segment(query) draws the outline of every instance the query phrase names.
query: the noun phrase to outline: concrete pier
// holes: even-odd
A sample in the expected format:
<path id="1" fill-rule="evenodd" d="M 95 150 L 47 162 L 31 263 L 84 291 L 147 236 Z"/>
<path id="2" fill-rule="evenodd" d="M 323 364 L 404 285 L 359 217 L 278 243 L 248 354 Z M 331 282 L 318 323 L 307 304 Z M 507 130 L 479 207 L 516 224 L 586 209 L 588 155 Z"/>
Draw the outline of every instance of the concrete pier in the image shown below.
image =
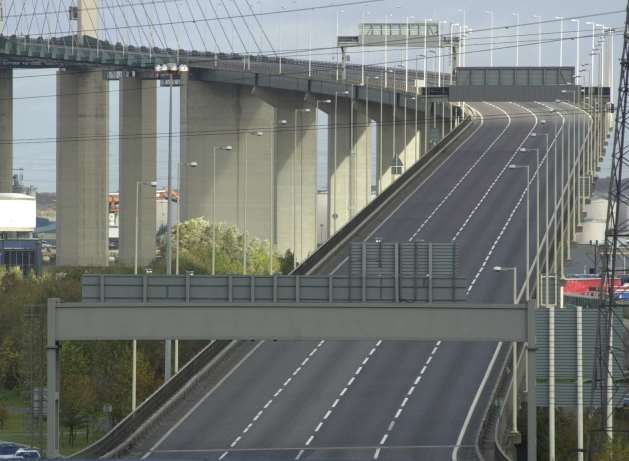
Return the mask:
<path id="1" fill-rule="evenodd" d="M 304 101 L 303 95 L 285 94 L 259 91 L 255 92 L 275 106 L 275 127 L 276 132 L 275 151 L 275 221 L 274 225 L 277 251 L 282 254 L 288 249 L 293 250 L 297 261 L 303 261 L 316 247 L 316 172 L 317 158 L 316 117 L 314 103 Z"/>
<path id="2" fill-rule="evenodd" d="M 13 73 L 11 69 L 0 69 L 0 193 L 12 192 L 13 149 L 13 81 L 12 79 Z"/>
<path id="3" fill-rule="evenodd" d="M 120 262 L 129 266 L 134 265 L 135 253 L 136 211 L 138 214 L 138 263 L 140 267 L 147 264 L 155 257 L 156 237 L 156 213 L 155 188 L 150 185 L 156 178 L 156 80 L 121 79 L 119 95 L 119 168 L 120 193 L 119 254 Z M 140 203 L 137 211 L 136 203 Z"/>
<path id="4" fill-rule="evenodd" d="M 237 225 L 239 214 L 240 178 L 238 164 L 239 135 L 238 131 L 240 110 L 238 102 L 239 88 L 235 85 L 208 83 L 184 78 L 180 95 L 181 139 L 180 143 L 181 155 L 181 163 L 198 162 L 198 168 L 182 168 L 182 193 L 181 216 L 182 220 L 204 216 L 211 222 L 214 216 L 216 222 L 222 222 Z M 232 150 L 221 150 L 225 146 L 231 146 Z M 212 199 L 215 190 L 216 200 Z"/>
<path id="5" fill-rule="evenodd" d="M 370 127 L 365 124 L 366 116 L 364 106 L 353 102 L 348 98 L 339 98 L 330 104 L 328 122 L 328 186 L 330 235 L 334 234 L 358 212 L 369 200 L 369 193 L 368 189 L 371 151 L 371 136 Z"/>
<path id="6" fill-rule="evenodd" d="M 108 265 L 108 215 L 107 202 L 108 152 L 107 147 L 108 125 L 108 82 L 102 79 L 102 72 L 72 70 L 59 71 L 57 75 L 57 231 L 57 265 L 98 266 Z"/>
<path id="7" fill-rule="evenodd" d="M 245 230 L 250 236 L 267 240 L 271 239 L 273 214 L 272 193 L 273 150 L 275 141 L 273 127 L 275 112 L 273 106 L 251 93 L 251 88 L 234 85 L 218 84 L 188 80 L 182 88 L 181 102 L 182 158 L 182 219 L 203 216 L 218 223 L 236 225 L 241 231 Z M 187 163 L 198 162 L 198 168 L 186 168 Z M 231 146 L 231 150 L 225 150 L 226 146 Z"/>

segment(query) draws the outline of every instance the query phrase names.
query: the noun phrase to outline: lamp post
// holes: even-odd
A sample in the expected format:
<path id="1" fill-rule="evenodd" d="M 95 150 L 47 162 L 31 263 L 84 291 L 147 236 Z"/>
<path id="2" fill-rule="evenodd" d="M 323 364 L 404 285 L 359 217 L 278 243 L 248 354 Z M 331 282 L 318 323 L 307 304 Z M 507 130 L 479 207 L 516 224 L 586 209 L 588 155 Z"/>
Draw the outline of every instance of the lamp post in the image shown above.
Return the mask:
<path id="1" fill-rule="evenodd" d="M 511 164 L 508 168 L 513 170 L 520 169 L 524 169 L 526 172 L 526 267 L 525 272 L 526 300 L 530 301 L 530 288 L 529 275 L 528 275 L 530 268 L 530 165 L 521 165 Z"/>
<path id="2" fill-rule="evenodd" d="M 228 151 L 232 151 L 233 147 L 230 145 L 224 145 L 222 146 L 218 145 L 212 147 L 212 205 L 211 210 L 212 232 L 212 275 L 215 275 L 216 271 L 216 198 L 216 154 L 217 150 Z"/>
<path id="3" fill-rule="evenodd" d="M 494 11 L 490 10 L 485 11 L 490 17 L 490 48 L 489 52 L 490 62 L 490 67 L 493 67 L 494 44 Z"/>
<path id="4" fill-rule="evenodd" d="M 156 65 L 155 70 L 156 74 L 160 78 L 165 75 L 168 76 L 167 84 L 169 88 L 169 123 L 168 146 L 168 168 L 167 191 L 167 258 L 166 271 L 169 276 L 172 272 L 172 220 L 173 222 L 171 197 L 172 189 L 172 126 L 173 122 L 172 97 L 172 89 L 176 84 L 175 77 L 179 77 L 188 72 L 188 66 L 184 64 L 167 63 L 169 64 Z M 168 373 L 170 367 L 166 367 Z"/>
<path id="5" fill-rule="evenodd" d="M 244 141 L 245 146 L 244 159 L 244 183 L 243 206 L 244 211 L 243 228 L 243 274 L 246 275 L 247 273 L 247 192 L 248 186 L 247 182 L 248 174 L 248 136 L 256 136 L 258 137 L 264 134 L 260 131 L 256 131 L 254 132 L 249 132 L 245 133 L 245 137 Z"/>
<path id="6" fill-rule="evenodd" d="M 172 275 L 172 230 L 173 224 L 172 201 L 172 134 L 173 116 L 172 89 L 176 84 L 175 77 L 179 78 L 188 72 L 188 66 L 184 64 L 169 63 L 155 66 L 155 71 L 158 77 L 168 76 L 167 84 L 169 88 L 169 121 L 168 144 L 168 165 L 167 169 L 168 173 L 167 186 L 167 233 L 166 250 L 167 254 L 166 261 L 166 271 L 167 275 Z M 166 338 L 165 343 L 164 366 L 164 376 L 166 381 L 171 378 L 172 345 L 170 340 Z"/>
<path id="7" fill-rule="evenodd" d="M 179 191 L 179 194 L 177 210 L 177 226 L 178 224 L 176 239 L 176 246 L 175 269 L 175 273 L 179 275 L 179 264 L 180 242 L 180 235 L 181 213 L 182 194 L 181 179 L 181 164 L 179 161 L 178 166 L 178 179 L 177 183 Z M 194 168 L 198 166 L 198 164 L 195 160 L 191 162 L 187 162 L 183 165 L 189 168 Z"/>
<path id="8" fill-rule="evenodd" d="M 140 192 L 140 186 L 148 186 L 155 188 L 157 183 L 154 181 L 149 182 L 143 181 L 136 181 L 135 223 L 134 254 L 134 274 L 138 275 L 138 257 L 139 235 L 139 210 L 140 202 L 139 198 Z M 137 397 L 137 341 L 135 338 L 132 342 L 132 401 L 131 403 L 132 411 L 134 411 L 136 407 Z"/>
<path id="9" fill-rule="evenodd" d="M 563 64 L 563 23 L 564 17 L 559 16 L 555 16 L 555 20 L 556 19 L 560 21 L 560 48 L 559 61 L 559 65 L 562 66 Z"/>
<path id="10" fill-rule="evenodd" d="M 512 404 L 513 408 L 512 417 L 512 435 L 518 435 L 517 420 L 518 409 L 517 402 L 517 394 L 518 390 L 517 379 L 518 368 L 517 359 L 517 342 L 513 341 L 512 344 Z M 513 271 L 513 304 L 517 304 L 518 300 L 517 291 L 517 267 L 506 267 L 496 266 L 492 269 L 497 272 L 502 272 Z"/>
<path id="11" fill-rule="evenodd" d="M 539 148 L 520 148 L 520 152 L 536 152 L 536 174 L 535 172 L 536 180 L 536 235 L 536 307 L 539 307 L 539 284 L 540 264 L 539 260 L 540 242 L 540 227 L 539 223 L 540 219 L 540 188 L 539 179 L 540 169 Z"/>
<path id="12" fill-rule="evenodd" d="M 518 12 L 515 12 L 511 14 L 516 18 L 516 67 L 520 66 L 519 65 L 519 21 L 520 17 Z"/>
<path id="13" fill-rule="evenodd" d="M 576 67 L 577 71 L 576 82 L 575 82 L 578 86 L 579 82 L 578 79 L 580 78 L 580 74 L 579 74 L 578 70 L 580 67 L 580 19 L 571 19 L 571 22 L 575 22 L 577 25 L 576 46 Z"/>
<path id="14" fill-rule="evenodd" d="M 177 200 L 177 241 L 175 245 L 175 274 L 179 275 L 179 236 L 181 233 L 181 196 L 182 198 L 181 189 L 181 162 L 178 162 L 177 167 L 177 187 L 179 190 L 179 196 Z M 179 373 L 179 340 L 175 338 L 175 373 Z M 199 164 L 196 162 L 186 162 L 184 165 L 189 168 L 196 168 Z"/>
<path id="15" fill-rule="evenodd" d="M 542 65 L 542 19 L 541 15 L 533 15 L 533 19 L 534 18 L 538 20 L 538 66 L 541 67 Z"/>
<path id="16" fill-rule="evenodd" d="M 297 148 L 297 124 L 298 112 L 307 113 L 312 110 L 309 108 L 296 108 L 294 111 L 294 148 L 292 164 L 292 173 L 291 177 L 292 189 L 292 205 L 293 248 L 293 269 L 296 269 L 297 265 L 297 253 L 296 214 L 296 169 L 295 164 Z M 303 165 L 303 146 L 300 150 L 300 172 Z M 302 195 L 300 192 L 300 217 L 303 211 Z M 300 191 L 304 190 L 303 189 L 302 181 L 300 181 Z M 300 236 L 301 234 L 301 226 L 300 228 Z"/>

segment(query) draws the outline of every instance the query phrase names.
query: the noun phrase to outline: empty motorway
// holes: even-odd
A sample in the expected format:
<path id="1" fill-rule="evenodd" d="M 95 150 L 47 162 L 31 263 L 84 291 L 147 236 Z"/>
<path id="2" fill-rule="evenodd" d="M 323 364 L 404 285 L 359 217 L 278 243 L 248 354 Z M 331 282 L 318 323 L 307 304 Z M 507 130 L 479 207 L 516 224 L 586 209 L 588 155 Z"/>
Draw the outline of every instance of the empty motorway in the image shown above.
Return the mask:
<path id="1" fill-rule="evenodd" d="M 158 432 L 134 449 L 133 456 L 145 458 L 194 458 L 214 460 L 266 459 L 297 460 L 341 459 L 346 460 L 461 460 L 476 459 L 475 441 L 490 389 L 509 350 L 509 344 L 482 343 L 424 342 L 267 341 L 236 346 L 245 348 L 241 359 L 232 365 L 226 375 L 211 386 L 198 389 L 189 398 L 189 407 L 161 426 Z M 521 147 L 539 147 L 543 159 L 545 154 L 545 138 L 531 133 L 549 133 L 552 142 L 555 124 L 559 131 L 569 119 L 539 103 L 476 103 L 473 121 L 459 138 L 447 159 L 415 175 L 413 189 L 397 207 L 387 211 L 386 218 L 369 224 L 368 238 L 398 241 L 457 242 L 460 274 L 468 279 L 468 300 L 478 303 L 509 303 L 512 298 L 511 274 L 493 272 L 493 266 L 515 266 L 522 275 L 525 269 L 526 183 L 524 171 L 509 169 L 509 164 L 531 165 L 531 201 L 535 204 L 535 153 L 520 152 Z M 348 252 L 342 248 L 329 258 L 335 273 L 343 274 L 347 269 L 343 256 Z M 531 222 L 533 250 L 535 223 Z"/>

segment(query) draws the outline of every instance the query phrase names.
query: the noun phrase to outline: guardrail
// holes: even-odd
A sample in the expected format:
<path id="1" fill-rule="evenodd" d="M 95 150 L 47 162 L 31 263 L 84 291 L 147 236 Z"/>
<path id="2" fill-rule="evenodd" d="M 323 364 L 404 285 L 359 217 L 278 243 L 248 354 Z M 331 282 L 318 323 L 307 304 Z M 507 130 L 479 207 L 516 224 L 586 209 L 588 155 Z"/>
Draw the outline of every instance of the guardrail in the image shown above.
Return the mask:
<path id="1" fill-rule="evenodd" d="M 91 459 L 114 456 L 122 450 L 130 448 L 128 444 L 137 439 L 140 431 L 150 427 L 158 414 L 165 410 L 169 402 L 173 402 L 184 390 L 184 386 L 194 384 L 190 381 L 207 367 L 213 359 L 217 358 L 219 354 L 227 348 L 232 341 L 212 341 L 191 359 L 179 372 L 174 375 L 138 406 L 135 411 L 131 412 L 105 435 L 89 446 L 69 457 L 72 458 L 87 458 Z"/>
<path id="2" fill-rule="evenodd" d="M 435 158 L 441 151 L 462 134 L 471 123 L 471 118 L 467 117 L 461 124 L 450 132 L 425 155 L 409 168 L 405 174 L 383 191 L 323 244 L 294 271 L 293 275 L 302 275 L 309 274 L 321 262 L 342 243 L 347 240 L 378 211 L 397 194 L 403 189 L 413 183 L 415 176 Z"/>

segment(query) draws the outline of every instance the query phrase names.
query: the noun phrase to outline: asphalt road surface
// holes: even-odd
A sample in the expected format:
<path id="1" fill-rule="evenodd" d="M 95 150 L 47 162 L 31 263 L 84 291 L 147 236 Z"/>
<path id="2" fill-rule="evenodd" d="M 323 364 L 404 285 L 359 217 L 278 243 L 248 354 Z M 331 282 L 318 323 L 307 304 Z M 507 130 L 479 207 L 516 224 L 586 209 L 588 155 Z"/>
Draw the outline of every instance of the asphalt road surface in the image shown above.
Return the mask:
<path id="1" fill-rule="evenodd" d="M 205 391 L 199 406 L 165 429 L 159 438 L 133 454 L 153 458 L 197 458 L 211 460 L 367 460 L 476 460 L 475 440 L 490 386 L 496 380 L 497 366 L 509 351 L 509 344 L 436 342 L 351 342 L 335 341 L 305 342 L 269 341 L 258 343 L 251 353 L 234 368 L 232 374 L 219 385 Z M 370 234 L 370 239 L 377 237 L 387 241 L 457 242 L 461 275 L 467 278 L 470 302 L 509 303 L 512 299 L 512 273 L 492 271 L 494 266 L 517 267 L 520 275 L 525 271 L 526 180 L 525 169 L 508 169 L 509 164 L 530 165 L 532 178 L 531 201 L 535 204 L 535 152 L 520 152 L 520 147 L 538 148 L 543 159 L 547 132 L 552 143 L 555 123 L 559 129 L 564 121 L 562 115 L 540 104 L 480 103 L 474 105 L 478 115 L 464 137 L 466 141 L 440 166 L 419 179 L 416 191 Z M 531 246 L 534 250 L 535 224 L 531 221 Z M 343 262 L 335 270 L 340 273 L 347 270 Z M 540 177 L 544 179 L 544 165 Z"/>

